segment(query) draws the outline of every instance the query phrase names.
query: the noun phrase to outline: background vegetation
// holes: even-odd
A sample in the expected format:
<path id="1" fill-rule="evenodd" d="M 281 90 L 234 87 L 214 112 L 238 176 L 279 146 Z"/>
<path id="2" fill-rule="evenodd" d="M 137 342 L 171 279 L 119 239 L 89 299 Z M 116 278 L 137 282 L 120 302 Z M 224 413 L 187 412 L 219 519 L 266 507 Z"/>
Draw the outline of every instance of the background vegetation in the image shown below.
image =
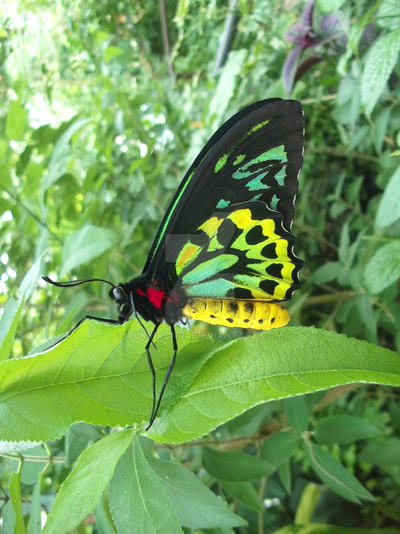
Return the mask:
<path id="1" fill-rule="evenodd" d="M 124 282 L 140 272 L 159 221 L 188 166 L 215 128 L 241 107 L 263 98 L 290 95 L 303 103 L 306 123 L 306 145 L 294 226 L 297 254 L 305 259 L 302 287 L 289 304 L 293 324 L 331 330 L 395 351 L 400 351 L 400 157 L 399 55 L 400 43 L 400 8 L 396 0 L 320 0 L 316 5 L 272 0 L 238 1 L 236 30 L 227 59 L 216 64 L 230 12 L 226 2 L 181 0 L 170 2 L 86 1 L 7 2 L 1 13 L 0 245 L 1 359 L 6 360 L 0 390 L 16 368 L 38 387 L 46 367 L 26 369 L 32 360 L 19 359 L 50 338 L 67 331 L 85 312 L 110 317 L 115 313 L 104 286 L 93 286 L 57 291 L 41 282 L 40 273 L 67 278 L 99 277 Z M 347 383 L 361 381 L 395 384 L 373 363 L 378 359 L 398 378 L 395 356 L 380 348 L 368 369 L 376 375 L 348 375 L 344 381 L 317 382 L 310 395 L 296 397 L 259 404 L 254 389 L 250 393 L 252 409 L 216 429 L 210 422 L 203 427 L 211 434 L 194 443 L 189 443 L 200 430 L 167 440 L 161 426 L 155 435 L 164 446 L 127 430 L 116 432 L 111 400 L 104 415 L 87 423 L 84 414 L 66 417 L 60 426 L 42 403 L 27 394 L 17 401 L 30 410 L 30 419 L 18 419 L 8 396 L 0 416 L 0 438 L 18 443 L 2 442 L 0 513 L 3 532 L 37 532 L 54 504 L 46 532 L 62 532 L 63 528 L 80 532 L 322 532 L 318 524 L 332 525 L 323 532 L 381 532 L 400 532 L 400 414 L 398 390 L 383 386 Z M 257 342 L 273 349 L 280 359 L 280 336 L 288 336 L 288 359 L 313 344 L 302 329 L 285 329 L 290 333 L 240 341 L 243 353 L 253 358 Z M 336 362 L 342 373 L 357 360 L 359 347 L 326 335 L 319 347 L 319 358 Z M 199 363 L 208 350 L 223 347 L 231 332 L 198 324 L 180 347 L 201 335 L 202 341 L 191 353 Z M 57 389 L 57 409 L 66 414 L 77 401 L 76 392 Z M 82 347 L 76 352 L 78 368 L 88 372 L 91 352 Z M 70 363 L 71 347 L 53 355 Z M 328 391 L 315 391 L 336 383 L 346 384 Z M 127 406 L 125 424 L 135 420 L 131 414 Z M 105 330 L 92 326 L 94 339 Z M 92 347 L 93 355 L 100 352 L 100 343 Z M 44 367 L 48 360 L 31 359 Z"/>

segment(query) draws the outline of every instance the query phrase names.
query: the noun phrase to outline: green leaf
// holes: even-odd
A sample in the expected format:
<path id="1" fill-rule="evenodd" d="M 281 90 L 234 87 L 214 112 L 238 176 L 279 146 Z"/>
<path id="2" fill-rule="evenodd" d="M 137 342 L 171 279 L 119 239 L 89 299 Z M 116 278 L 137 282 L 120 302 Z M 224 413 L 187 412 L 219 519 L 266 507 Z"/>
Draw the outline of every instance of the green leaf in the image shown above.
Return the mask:
<path id="1" fill-rule="evenodd" d="M 111 230 L 92 225 L 87 225 L 67 237 L 64 244 L 62 254 L 62 260 L 60 272 L 60 276 L 64 275 L 80 265 L 92 260 L 100 255 L 113 246 L 117 240 L 115 235 Z"/>
<path id="2" fill-rule="evenodd" d="M 380 200 L 375 221 L 375 227 L 378 229 L 382 229 L 398 220 L 400 217 L 400 168 L 399 166 L 390 179 Z"/>
<path id="3" fill-rule="evenodd" d="M 242 71 L 244 61 L 247 53 L 246 50 L 235 50 L 230 52 L 227 60 L 221 72 L 217 86 L 209 107 L 209 114 L 213 119 L 213 125 L 219 125 L 225 112 L 228 107 L 237 83 L 237 78 Z"/>
<path id="4" fill-rule="evenodd" d="M 10 102 L 6 123 L 6 134 L 8 139 L 18 141 L 22 140 L 26 127 L 27 111 L 18 100 Z"/>
<path id="5" fill-rule="evenodd" d="M 42 534 L 57 534 L 71 530 L 77 526 L 95 507 L 100 499 L 103 492 L 113 475 L 115 467 L 122 456 L 132 441 L 132 430 L 125 430 L 113 433 L 98 441 L 83 452 L 73 469 L 60 487 Z"/>
<path id="6" fill-rule="evenodd" d="M 309 417 L 309 408 L 305 398 L 303 396 L 295 397 L 284 400 L 284 409 L 287 420 L 289 424 L 292 428 L 298 432 L 303 432 L 307 429 Z"/>
<path id="7" fill-rule="evenodd" d="M 341 444 L 346 444 L 361 439 L 373 437 L 381 433 L 375 425 L 360 417 L 349 415 L 331 415 L 319 420 L 314 429 L 316 438 L 319 442 L 324 443 L 329 445 L 334 443 Z"/>
<path id="8" fill-rule="evenodd" d="M 337 525 L 310 523 L 306 525 L 289 525 L 274 531 L 273 534 L 400 534 L 400 529 L 386 528 L 378 528 L 346 527 L 341 527 Z"/>
<path id="9" fill-rule="evenodd" d="M 203 529 L 232 527 L 245 525 L 245 521 L 231 511 L 225 502 L 211 491 L 190 471 L 181 465 L 171 462 L 156 459 L 152 457 L 149 460 L 150 465 L 154 471 L 160 478 L 164 484 L 172 501 L 180 519 L 181 524 L 186 527 L 194 530 Z"/>
<path id="10" fill-rule="evenodd" d="M 108 499 L 104 497 L 100 500 L 95 509 L 94 513 L 96 520 L 96 529 L 99 533 L 104 534 L 117 534 L 111 516 L 109 509 L 108 503 Z"/>
<path id="11" fill-rule="evenodd" d="M 0 360 L 6 360 L 9 358 L 13 344 L 23 304 L 23 300 L 19 298 L 17 299 L 10 297 L 5 306 L 3 312 L 3 314 L 0 320 Z"/>
<path id="12" fill-rule="evenodd" d="M 36 284 L 42 270 L 43 253 L 32 265 L 26 274 L 22 282 L 18 291 L 19 297 L 17 298 L 10 297 L 4 308 L 4 312 L 0 320 L 0 360 L 4 360 L 9 358 L 17 329 L 20 315 L 25 303 L 30 296 Z"/>
<path id="13" fill-rule="evenodd" d="M 240 452 L 220 451 L 206 446 L 203 450 L 202 462 L 205 469 L 214 477 L 220 480 L 235 482 L 256 480 L 264 476 L 268 476 L 274 471 L 274 467 L 263 459 Z"/>
<path id="14" fill-rule="evenodd" d="M 132 446 L 128 449 L 117 465 L 113 479 L 110 486 L 110 510 L 118 532 L 135 534 L 178 533 L 182 532 L 179 519 L 170 496 L 144 456 L 139 439 L 135 436 Z"/>
<path id="15" fill-rule="evenodd" d="M 261 449 L 261 457 L 277 467 L 289 459 L 298 447 L 300 439 L 298 433 L 291 431 L 282 431 L 271 434 L 264 442 Z"/>
<path id="16" fill-rule="evenodd" d="M 364 273 L 364 278 L 366 286 L 372 294 L 378 294 L 390 285 L 395 282 L 400 278 L 400 239 L 386 244 L 379 248 L 367 264 Z"/>
<path id="17" fill-rule="evenodd" d="M 65 462 L 67 466 L 71 466 L 78 457 L 90 443 L 98 441 L 102 436 L 101 432 L 95 427 L 86 423 L 79 422 L 72 425 L 68 431 L 65 440 L 65 454 L 66 458 Z"/>
<path id="18" fill-rule="evenodd" d="M 119 327 L 86 320 L 71 336 L 49 350 L 29 357 L 12 360 L 13 365 L 4 367 L 0 363 L 0 403 L 1 407 L 0 434 L 5 441 L 21 441 L 28 438 L 32 441 L 53 439 L 65 434 L 71 424 L 78 421 L 111 426 L 147 422 L 151 411 L 152 399 L 151 377 L 144 348 L 148 339 L 136 320 Z M 190 332 L 184 332 L 179 338 L 179 360 L 163 401 L 163 408 L 180 397 L 206 360 L 211 356 L 210 349 L 218 347 L 218 343 L 201 339 Z M 165 374 L 170 362 L 172 346 L 169 327 L 160 327 L 156 340 L 157 349 L 153 355 L 156 369 L 162 378 Z"/>
<path id="19" fill-rule="evenodd" d="M 21 492 L 21 475 L 20 470 L 15 473 L 11 473 L 10 477 L 9 488 L 10 498 L 14 512 L 15 516 L 15 524 L 13 534 L 23 534 L 26 532 L 25 527 L 22 511 Z"/>
<path id="20" fill-rule="evenodd" d="M 378 438 L 370 441 L 361 452 L 359 459 L 389 470 L 393 468 L 399 470 L 400 462 L 400 439 L 395 437 L 388 437 L 384 438 Z"/>
<path id="21" fill-rule="evenodd" d="M 344 4 L 345 0 L 317 0 L 316 4 L 317 4 L 318 9 L 323 13 L 328 13 L 339 10 L 342 5 Z"/>
<path id="22" fill-rule="evenodd" d="M 260 496 L 251 482 L 234 482 L 222 481 L 221 485 L 225 492 L 238 501 L 250 509 L 259 512 L 263 513 L 264 509 L 260 501 Z"/>
<path id="23" fill-rule="evenodd" d="M 42 253 L 36 261 L 32 265 L 24 277 L 19 288 L 18 293 L 21 298 L 25 301 L 27 301 L 36 287 L 37 283 L 42 271 L 43 266 L 44 254 L 46 253 Z"/>
<path id="24" fill-rule="evenodd" d="M 64 174 L 67 168 L 67 165 L 72 156 L 72 151 L 70 146 L 70 142 L 73 135 L 90 122 L 90 119 L 80 119 L 74 121 L 63 133 L 56 142 L 48 167 L 48 173 L 44 176 L 42 185 L 43 193 L 52 185 Z"/>
<path id="25" fill-rule="evenodd" d="M 400 356 L 392 351 L 329 331 L 300 327 L 289 327 L 234 340 L 224 345 L 201 337 L 190 331 L 178 332 L 179 350 L 176 367 L 167 388 L 160 414 L 149 432 L 150 436 L 164 442 L 185 442 L 201 436 L 251 407 L 266 401 L 303 394 L 349 383 L 360 382 L 400 385 Z M 138 323 L 133 320 L 120 327 L 87 320 L 65 340 L 47 351 L 28 357 L 0 362 L 0 404 L 1 408 L 0 431 L 2 439 L 12 441 L 53 439 L 65 433 L 71 424 L 78 421 L 111 426 L 147 422 L 151 408 L 152 398 L 151 375 L 144 350 L 147 338 Z M 168 326 L 161 326 L 155 340 L 157 348 L 152 350 L 159 386 L 171 360 L 171 337 Z"/>
<path id="26" fill-rule="evenodd" d="M 370 114 L 381 95 L 385 87 L 390 75 L 396 64 L 400 47 L 400 28 L 379 38 L 371 47 L 368 53 L 361 79 L 361 97 L 367 113 Z"/>
<path id="27" fill-rule="evenodd" d="M 393 30 L 397 29 L 399 27 L 400 19 L 400 5 L 398 0 L 383 0 L 379 8 L 376 19 L 377 24 L 381 27 Z"/>
<path id="28" fill-rule="evenodd" d="M 340 269 L 340 263 L 335 261 L 324 264 L 314 271 L 309 278 L 308 281 L 314 283 L 324 283 L 329 282 L 336 279 L 339 273 Z"/>
<path id="29" fill-rule="evenodd" d="M 279 466 L 278 470 L 279 478 L 287 494 L 291 495 L 292 480 L 290 466 L 290 460 L 287 460 Z"/>
<path id="30" fill-rule="evenodd" d="M 305 525 L 309 524 L 313 514 L 319 498 L 321 494 L 321 488 L 313 483 L 308 483 L 305 487 L 301 496 L 301 498 L 297 508 L 295 519 L 295 523 L 299 525 Z"/>
<path id="31" fill-rule="evenodd" d="M 341 463 L 337 460 L 328 452 L 321 447 L 313 444 L 309 442 L 305 442 L 305 450 L 311 464 L 315 472 L 322 481 L 332 490 L 344 498 L 352 502 L 360 503 L 360 499 L 374 500 L 374 497 L 359 483 L 357 479 L 350 474 Z"/>
<path id="32" fill-rule="evenodd" d="M 104 52 L 104 59 L 106 63 L 107 63 L 111 62 L 114 58 L 119 56 L 124 53 L 122 49 L 115 46 L 108 46 Z"/>
<path id="33" fill-rule="evenodd" d="M 30 516 L 28 530 L 28 534 L 40 534 L 42 529 L 41 528 L 41 504 L 40 500 L 41 494 L 41 480 L 39 476 L 39 479 L 35 485 L 32 494 L 30 510 Z"/>

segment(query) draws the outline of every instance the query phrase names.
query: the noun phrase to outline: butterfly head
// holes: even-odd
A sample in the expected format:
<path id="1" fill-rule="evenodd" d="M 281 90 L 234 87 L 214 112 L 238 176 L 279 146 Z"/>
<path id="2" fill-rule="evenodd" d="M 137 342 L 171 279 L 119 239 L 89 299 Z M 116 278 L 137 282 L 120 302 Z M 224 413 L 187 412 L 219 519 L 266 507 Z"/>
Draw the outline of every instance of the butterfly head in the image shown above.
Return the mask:
<path id="1" fill-rule="evenodd" d="M 109 294 L 112 299 L 116 301 L 119 320 L 121 324 L 127 321 L 131 315 L 135 312 L 134 300 L 133 299 L 133 294 L 131 291 L 127 291 L 121 286 L 114 287 L 110 290 Z"/>

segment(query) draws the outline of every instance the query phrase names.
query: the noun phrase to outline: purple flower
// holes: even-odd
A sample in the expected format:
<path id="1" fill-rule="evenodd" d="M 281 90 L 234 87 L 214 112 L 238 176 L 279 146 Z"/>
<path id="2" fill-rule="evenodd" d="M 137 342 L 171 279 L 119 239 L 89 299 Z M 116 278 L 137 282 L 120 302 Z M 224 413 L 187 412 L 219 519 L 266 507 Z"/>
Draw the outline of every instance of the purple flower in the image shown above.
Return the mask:
<path id="1" fill-rule="evenodd" d="M 313 65 L 322 59 L 320 55 L 315 54 L 309 57 L 298 66 L 299 57 L 304 50 L 320 46 L 330 41 L 340 39 L 342 44 L 344 36 L 342 25 L 338 16 L 332 13 L 321 18 L 316 29 L 313 19 L 314 17 L 314 0 L 308 0 L 299 22 L 293 25 L 287 32 L 285 37 L 288 41 L 297 45 L 288 55 L 285 61 L 282 71 L 282 76 L 285 89 L 288 95 L 289 95 L 296 80 Z"/>

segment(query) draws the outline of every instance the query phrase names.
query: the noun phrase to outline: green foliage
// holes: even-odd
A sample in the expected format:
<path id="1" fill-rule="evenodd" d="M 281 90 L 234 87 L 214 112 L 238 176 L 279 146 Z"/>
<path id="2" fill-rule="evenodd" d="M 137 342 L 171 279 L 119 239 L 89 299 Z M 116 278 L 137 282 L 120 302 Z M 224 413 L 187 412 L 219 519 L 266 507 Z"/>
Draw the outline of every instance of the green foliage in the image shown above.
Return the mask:
<path id="1" fill-rule="evenodd" d="M 400 318 L 399 285 L 400 210 L 399 197 L 400 86 L 399 81 L 400 14 L 398 2 L 317 0 L 313 15 L 315 34 L 337 19 L 335 40 L 315 37 L 318 47 L 303 47 L 293 97 L 303 102 L 306 122 L 305 158 L 293 227 L 298 255 L 306 260 L 301 287 L 288 305 L 295 327 L 242 337 L 238 332 L 197 323 L 190 332 L 180 332 L 178 360 L 158 418 L 145 439 L 142 434 L 151 409 L 151 380 L 144 350 L 146 338 L 136 321 L 117 327 L 86 321 L 62 343 L 46 350 L 48 338 L 66 333 L 84 314 L 115 317 L 103 283 L 65 290 L 46 287 L 39 276 L 106 278 L 116 282 L 129 280 L 141 270 L 157 226 L 184 172 L 213 131 L 236 110 L 259 99 L 285 95 L 280 71 L 291 48 L 284 34 L 299 19 L 301 7 L 275 1 L 239 2 L 237 30 L 228 59 L 216 77 L 211 74 L 229 8 L 223 2 L 165 2 L 169 48 L 162 37 L 159 2 L 23 2 L 3 9 L 0 49 L 1 74 L 0 185 L 0 375 L 1 483 L 0 514 L 4 532 L 39 534 L 43 517 L 47 518 L 46 532 L 174 532 L 385 533 L 399 532 L 400 420 L 397 387 L 400 376 Z M 171 340 L 167 329 L 161 330 L 152 349 L 160 386 L 171 356 Z"/>

